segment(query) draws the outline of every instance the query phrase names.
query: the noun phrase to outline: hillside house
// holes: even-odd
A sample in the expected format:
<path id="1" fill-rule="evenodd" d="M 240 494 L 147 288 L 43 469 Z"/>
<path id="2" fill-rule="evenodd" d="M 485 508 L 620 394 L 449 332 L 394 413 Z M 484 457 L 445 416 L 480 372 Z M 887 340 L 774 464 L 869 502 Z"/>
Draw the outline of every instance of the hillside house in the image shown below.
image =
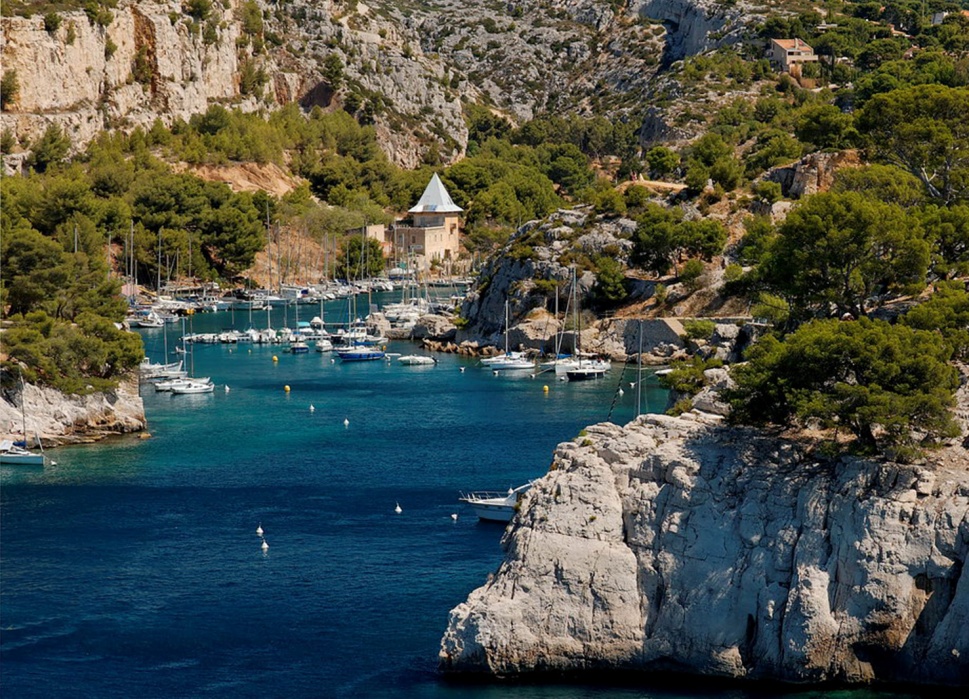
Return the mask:
<path id="1" fill-rule="evenodd" d="M 818 58 L 812 47 L 799 39 L 771 39 L 769 58 L 772 64 L 782 72 L 786 72 L 795 77 L 800 77 L 802 65 L 806 63 L 817 62 Z"/>

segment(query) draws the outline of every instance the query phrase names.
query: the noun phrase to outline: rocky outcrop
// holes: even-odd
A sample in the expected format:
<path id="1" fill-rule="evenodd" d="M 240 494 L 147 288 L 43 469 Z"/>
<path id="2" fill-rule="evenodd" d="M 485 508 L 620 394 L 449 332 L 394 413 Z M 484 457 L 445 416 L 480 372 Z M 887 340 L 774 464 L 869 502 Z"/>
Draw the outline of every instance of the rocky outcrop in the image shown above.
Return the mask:
<path id="1" fill-rule="evenodd" d="M 147 425 L 143 403 L 138 391 L 137 379 L 133 377 L 122 381 L 113 392 L 79 395 L 66 395 L 52 388 L 27 384 L 21 389 L 0 395 L 0 439 L 23 439 L 26 421 L 26 438 L 31 445 L 38 437 L 46 446 L 96 441 L 109 435 L 127 433 L 144 430 Z"/>
<path id="2" fill-rule="evenodd" d="M 854 150 L 829 153 L 825 152 L 812 153 L 791 165 L 772 169 L 764 175 L 763 179 L 780 183 L 784 196 L 796 199 L 830 189 L 838 170 L 847 167 L 858 167 L 862 164 L 858 152 Z"/>
<path id="3" fill-rule="evenodd" d="M 550 671 L 677 671 L 709 676 L 805 683 L 904 682 L 959 685 L 969 683 L 969 574 L 964 574 L 969 543 L 969 452 L 954 444 L 917 467 L 848 458 L 825 460 L 810 457 L 799 444 L 749 429 L 722 426 L 720 417 L 691 411 L 678 418 L 648 414 L 623 427 L 600 423 L 575 441 L 559 445 L 549 473 L 533 486 L 504 540 L 505 560 L 493 576 L 451 612 L 439 657 L 444 671 L 509 675 Z"/>
<path id="4" fill-rule="evenodd" d="M 664 60 L 668 63 L 728 44 L 738 42 L 742 37 L 747 16 L 754 7 L 748 3 L 726 3 L 709 0 L 640 0 L 631 4 L 630 11 L 645 17 L 663 22 L 667 28 L 667 42 Z"/>

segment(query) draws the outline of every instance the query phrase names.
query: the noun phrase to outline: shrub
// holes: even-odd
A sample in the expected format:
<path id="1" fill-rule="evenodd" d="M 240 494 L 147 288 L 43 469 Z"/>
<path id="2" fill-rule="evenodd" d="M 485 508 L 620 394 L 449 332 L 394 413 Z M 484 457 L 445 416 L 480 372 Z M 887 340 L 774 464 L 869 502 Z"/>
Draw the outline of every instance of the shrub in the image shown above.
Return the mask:
<path id="1" fill-rule="evenodd" d="M 714 321 L 706 319 L 690 320 L 684 322 L 684 327 L 687 339 L 694 340 L 709 340 L 715 331 L 717 325 Z"/>
<path id="2" fill-rule="evenodd" d="M 689 290 L 694 291 L 699 287 L 699 280 L 704 271 L 703 263 L 699 260 L 695 259 L 691 259 L 686 262 L 680 272 L 679 279 Z"/>
<path id="3" fill-rule="evenodd" d="M 57 12 L 49 12 L 44 15 L 44 30 L 53 35 L 57 31 L 61 23 L 62 19 Z"/>
<path id="4" fill-rule="evenodd" d="M 3 72 L 0 82 L 0 109 L 5 110 L 10 106 L 16 102 L 19 91 L 19 84 L 16 70 L 8 70 Z"/>

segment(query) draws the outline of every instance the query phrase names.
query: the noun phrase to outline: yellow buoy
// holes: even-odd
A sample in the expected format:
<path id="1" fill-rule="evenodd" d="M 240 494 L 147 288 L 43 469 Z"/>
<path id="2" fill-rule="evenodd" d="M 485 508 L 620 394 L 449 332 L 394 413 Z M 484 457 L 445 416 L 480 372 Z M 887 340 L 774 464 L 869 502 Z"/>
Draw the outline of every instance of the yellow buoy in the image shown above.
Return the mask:
<path id="1" fill-rule="evenodd" d="M 291 392 L 289 391 L 291 390 L 289 385 L 285 385 L 284 387 L 284 391 L 287 393 Z"/>
<path id="2" fill-rule="evenodd" d="M 272 358 L 273 363 L 274 362 L 278 362 L 278 356 L 274 355 Z"/>
<path id="3" fill-rule="evenodd" d="M 147 432 L 143 432 L 139 434 L 139 439 L 147 439 L 151 438 L 151 434 Z"/>
<path id="4" fill-rule="evenodd" d="M 549 391 L 549 386 L 547 385 L 543 385 L 543 391 L 544 393 L 548 393 Z"/>

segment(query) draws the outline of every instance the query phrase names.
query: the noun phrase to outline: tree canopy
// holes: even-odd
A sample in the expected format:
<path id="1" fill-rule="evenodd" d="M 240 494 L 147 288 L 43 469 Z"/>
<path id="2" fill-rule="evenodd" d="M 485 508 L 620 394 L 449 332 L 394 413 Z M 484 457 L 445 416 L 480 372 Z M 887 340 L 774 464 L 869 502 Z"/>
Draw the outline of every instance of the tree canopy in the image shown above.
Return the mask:
<path id="1" fill-rule="evenodd" d="M 905 88 L 877 95 L 867 102 L 858 118 L 858 126 L 866 135 L 875 154 L 889 162 L 905 169 L 921 181 L 931 196 L 945 204 L 969 197 L 969 108 L 969 88 L 950 88 L 936 83 Z"/>
<path id="2" fill-rule="evenodd" d="M 958 371 L 947 362 L 952 349 L 939 341 L 936 333 L 864 318 L 857 321 L 820 320 L 809 322 L 782 340 L 768 335 L 750 348 L 746 363 L 737 367 L 732 374 L 738 386 L 726 395 L 733 407 L 735 420 L 757 424 L 810 425 L 813 421 L 825 427 L 843 430 L 854 436 L 863 451 L 893 451 L 899 456 L 911 455 L 918 443 L 959 434 L 949 409 L 953 404 L 952 392 L 958 385 Z"/>
<path id="3" fill-rule="evenodd" d="M 930 248 L 917 219 L 897 205 L 884 203 L 854 192 L 818 194 L 808 198 L 792 211 L 781 226 L 764 262 L 763 277 L 771 288 L 785 297 L 793 307 L 809 314 L 825 316 L 835 312 L 859 317 L 880 303 L 879 294 L 903 289 L 910 285 L 917 290 L 924 283 Z"/>

